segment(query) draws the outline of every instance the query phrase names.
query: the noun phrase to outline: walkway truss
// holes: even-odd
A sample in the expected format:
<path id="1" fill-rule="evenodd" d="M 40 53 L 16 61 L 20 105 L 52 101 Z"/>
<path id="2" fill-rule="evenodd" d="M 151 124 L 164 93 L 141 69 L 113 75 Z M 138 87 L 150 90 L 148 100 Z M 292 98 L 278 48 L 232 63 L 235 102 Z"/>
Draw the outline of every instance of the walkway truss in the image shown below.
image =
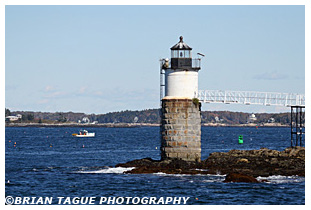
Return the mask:
<path id="1" fill-rule="evenodd" d="M 232 91 L 210 90 L 199 90 L 198 94 L 198 98 L 201 102 L 208 103 L 214 103 L 237 104 L 253 105 L 280 106 L 285 106 L 289 107 L 294 106 L 305 106 L 305 95 L 301 94 L 285 93 L 263 92 L 249 91 Z"/>

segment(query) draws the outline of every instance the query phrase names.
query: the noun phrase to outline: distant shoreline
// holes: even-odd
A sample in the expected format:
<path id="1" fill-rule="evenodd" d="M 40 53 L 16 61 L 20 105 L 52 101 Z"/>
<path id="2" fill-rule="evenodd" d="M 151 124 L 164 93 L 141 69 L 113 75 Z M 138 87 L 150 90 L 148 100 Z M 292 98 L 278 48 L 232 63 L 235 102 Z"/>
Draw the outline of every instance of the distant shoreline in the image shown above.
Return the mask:
<path id="1" fill-rule="evenodd" d="M 159 126 L 159 124 L 143 123 L 100 123 L 94 124 L 88 123 L 90 124 L 82 123 L 8 123 L 10 124 L 6 124 L 5 127 L 112 127 L 110 128 L 117 127 L 122 127 L 126 128 L 137 127 L 154 127 Z"/>
<path id="2" fill-rule="evenodd" d="M 20 123 L 7 123 L 6 122 L 5 127 L 98 127 L 119 128 L 125 128 L 146 127 L 159 127 L 160 125 L 161 124 L 147 123 L 101 123 L 93 124 L 71 123 Z M 257 127 L 255 126 L 262 127 L 291 127 L 288 125 L 283 125 L 279 123 L 266 123 L 258 125 L 253 123 L 251 124 L 231 124 L 233 125 L 227 124 L 207 123 L 203 123 L 201 127 Z"/>

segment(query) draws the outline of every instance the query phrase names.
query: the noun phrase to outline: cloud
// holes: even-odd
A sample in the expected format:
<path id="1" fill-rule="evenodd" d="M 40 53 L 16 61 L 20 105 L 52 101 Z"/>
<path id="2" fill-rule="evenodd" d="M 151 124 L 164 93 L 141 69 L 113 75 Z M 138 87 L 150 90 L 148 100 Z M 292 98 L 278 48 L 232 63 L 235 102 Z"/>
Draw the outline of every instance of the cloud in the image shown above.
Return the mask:
<path id="1" fill-rule="evenodd" d="M 94 93 L 94 96 L 103 96 L 104 95 L 103 91 L 94 91 L 93 95 Z"/>
<path id="2" fill-rule="evenodd" d="M 46 98 L 56 98 L 67 97 L 68 95 L 68 93 L 64 91 L 56 91 L 52 92 L 48 94 L 45 95 Z"/>
<path id="3" fill-rule="evenodd" d="M 267 72 L 260 74 L 255 75 L 253 78 L 253 79 L 262 80 L 282 80 L 288 78 L 288 75 L 274 71 L 275 72 Z"/>
<path id="4" fill-rule="evenodd" d="M 49 85 L 45 87 L 45 91 L 48 92 L 52 91 L 53 89 L 54 91 L 54 87 Z"/>
<path id="5" fill-rule="evenodd" d="M 87 93 L 86 92 L 87 87 L 85 86 L 82 87 L 81 86 L 78 92 L 81 94 Z"/>

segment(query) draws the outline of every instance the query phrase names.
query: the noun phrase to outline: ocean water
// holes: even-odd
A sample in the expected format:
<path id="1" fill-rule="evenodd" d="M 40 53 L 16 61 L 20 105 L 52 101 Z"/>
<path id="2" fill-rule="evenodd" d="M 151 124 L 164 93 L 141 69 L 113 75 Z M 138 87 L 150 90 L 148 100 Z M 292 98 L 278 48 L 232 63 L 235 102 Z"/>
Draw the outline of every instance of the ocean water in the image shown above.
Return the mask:
<path id="1" fill-rule="evenodd" d="M 70 135 L 78 132 L 81 128 L 31 128 L 7 127 L 5 135 L 5 196 L 21 197 L 94 197 L 98 199 L 102 197 L 190 197 L 186 204 L 221 205 L 265 204 L 274 205 L 305 204 L 305 178 L 297 176 L 282 176 L 258 177 L 257 179 L 269 179 L 264 183 L 222 183 L 225 177 L 221 175 L 170 175 L 162 173 L 152 174 L 122 174 L 129 168 L 114 168 L 116 164 L 146 157 L 150 157 L 154 159 L 160 159 L 160 132 L 158 127 L 124 128 L 88 128 L 88 132 L 96 132 L 96 138 L 75 138 Z M 258 149 L 265 147 L 270 149 L 283 150 L 290 146 L 290 128 L 283 128 L 213 127 L 202 127 L 202 159 L 206 159 L 211 152 L 224 152 L 234 149 Z M 238 145 L 238 135 L 243 135 L 244 144 Z"/>

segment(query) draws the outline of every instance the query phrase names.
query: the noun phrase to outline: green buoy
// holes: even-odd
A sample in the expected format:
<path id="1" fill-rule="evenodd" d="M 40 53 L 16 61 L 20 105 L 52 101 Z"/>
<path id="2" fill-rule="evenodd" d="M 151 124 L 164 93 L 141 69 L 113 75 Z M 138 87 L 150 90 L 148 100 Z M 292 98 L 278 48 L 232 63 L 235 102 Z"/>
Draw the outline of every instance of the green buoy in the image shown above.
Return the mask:
<path id="1" fill-rule="evenodd" d="M 239 144 L 243 144 L 243 135 L 239 135 L 239 139 L 238 142 Z"/>

